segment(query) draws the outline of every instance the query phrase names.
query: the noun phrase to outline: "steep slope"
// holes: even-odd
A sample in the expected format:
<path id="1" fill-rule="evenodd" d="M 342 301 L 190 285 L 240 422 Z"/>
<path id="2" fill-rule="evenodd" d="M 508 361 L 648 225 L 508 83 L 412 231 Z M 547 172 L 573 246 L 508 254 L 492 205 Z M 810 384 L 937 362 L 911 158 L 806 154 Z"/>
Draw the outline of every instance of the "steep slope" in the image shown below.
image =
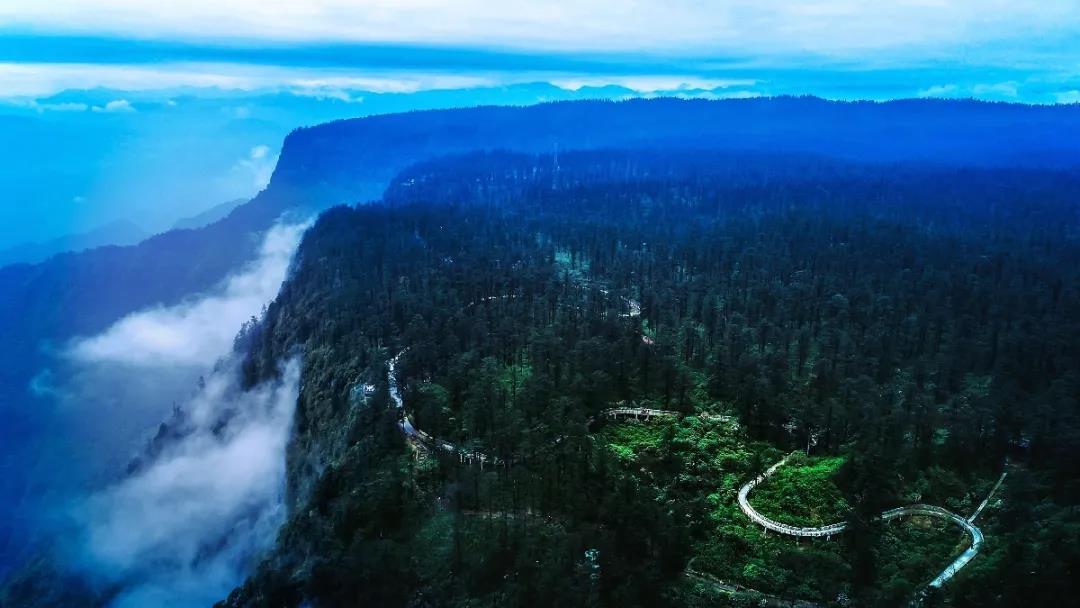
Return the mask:
<path id="1" fill-rule="evenodd" d="M 340 121 L 294 131 L 287 139 L 269 188 L 341 204 L 380 196 L 383 185 L 405 166 L 435 155 L 481 149 L 500 149 L 546 153 L 567 149 L 624 148 L 699 148 L 753 151 L 814 153 L 846 159 L 880 162 L 915 161 L 956 165 L 1053 167 L 1075 165 L 1080 143 L 1080 106 L 1031 106 L 963 101 L 915 100 L 884 102 L 830 102 L 818 98 L 776 98 L 716 101 L 669 99 L 567 102 L 519 108 L 495 107 L 406 113 Z"/>
<path id="2" fill-rule="evenodd" d="M 1012 442 L 1030 432 L 1041 447 L 1030 462 L 1037 480 L 1074 476 L 1075 405 L 1066 395 L 1079 356 L 1069 337 L 1077 333 L 1077 262 L 1076 173 L 853 165 L 820 159 L 698 152 L 562 152 L 559 157 L 498 153 L 448 157 L 410 167 L 394 180 L 382 204 L 326 212 L 302 244 L 296 272 L 257 331 L 246 365 L 249 383 L 271 377 L 283 358 L 300 352 L 305 362 L 293 442 L 288 455 L 291 514 L 269 559 L 223 606 L 685 605 L 697 573 L 778 594 L 832 602 L 840 593 L 857 594 L 863 605 L 901 605 L 950 558 L 954 537 L 920 525 L 907 537 L 856 519 L 912 496 L 973 509 L 971 494 L 937 479 L 951 475 L 976 485 L 995 478 Z M 852 544 L 806 545 L 762 536 L 737 507 L 737 489 L 780 452 L 812 444 L 822 452 L 851 455 L 837 482 L 853 503 Z M 399 434 L 387 374 L 391 369 L 412 422 L 432 435 L 512 464 L 485 468 L 431 455 Z M 609 450 L 610 435 L 594 432 L 588 421 L 620 401 L 682 412 L 687 419 L 624 433 L 630 440 Z M 1074 491 L 1046 502 L 1061 518 L 1054 530 L 1074 537 Z M 992 586 L 1005 562 L 991 552 L 969 570 Z M 1070 585 L 1054 577 L 1050 589 L 1024 588 L 1050 599 Z M 1025 541 L 1000 525 L 995 531 L 1014 548 Z M 739 432 L 725 427 L 721 413 L 737 417 Z M 898 557 L 874 566 L 874 553 Z"/>
<path id="3" fill-rule="evenodd" d="M 47 481 L 34 476 L 34 469 L 28 461 L 47 435 L 63 446 L 55 424 L 58 413 L 52 386 L 37 387 L 33 379 L 44 370 L 63 365 L 63 357 L 71 338 L 98 334 L 122 317 L 137 310 L 178 304 L 214 287 L 257 255 L 263 233 L 287 205 L 248 205 L 221 221 L 203 229 L 170 231 L 129 247 L 105 247 L 78 253 L 61 254 L 37 265 L 20 264 L 0 268 L 0 323 L 3 339 L 0 362 L 0 443 L 7 447 L 0 454 L 0 517 L 20 524 L 0 528 L 0 572 L 13 563 L 24 548 L 29 525 L 25 518 L 38 516 L 35 510 L 26 513 L 26 507 L 54 489 Z M 153 405 L 166 411 L 175 394 L 162 391 L 160 403 Z M 135 447 L 119 441 L 114 447 L 121 452 Z M 50 454 L 61 462 L 64 454 Z M 20 510 L 23 518 L 13 519 Z"/>

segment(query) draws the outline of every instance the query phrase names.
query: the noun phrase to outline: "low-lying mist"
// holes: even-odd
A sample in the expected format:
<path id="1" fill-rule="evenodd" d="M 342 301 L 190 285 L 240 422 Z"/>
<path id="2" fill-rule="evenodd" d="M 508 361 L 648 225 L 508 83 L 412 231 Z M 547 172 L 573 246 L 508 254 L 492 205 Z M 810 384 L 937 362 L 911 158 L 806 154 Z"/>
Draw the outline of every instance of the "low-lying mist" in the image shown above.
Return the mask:
<path id="1" fill-rule="evenodd" d="M 29 389 L 38 397 L 42 431 L 7 447 L 2 467 L 20 477 L 0 489 L 0 507 L 14 514 L 13 525 L 26 533 L 26 538 L 11 536 L 16 558 L 28 543 L 52 546 L 60 564 L 120 590 L 115 606 L 204 606 L 222 597 L 241 580 L 252 559 L 273 537 L 280 522 L 285 450 L 298 391 L 299 361 L 284 365 L 277 380 L 246 391 L 240 390 L 237 353 L 233 353 L 234 340 L 243 323 L 259 315 L 278 293 L 308 223 L 280 223 L 265 234 L 257 257 L 213 289 L 174 306 L 161 306 L 127 315 L 98 335 L 78 338 L 56 353 L 52 364 L 36 376 Z"/>
<path id="2" fill-rule="evenodd" d="M 263 239 L 258 258 L 241 271 L 229 277 L 216 292 L 203 295 L 176 306 L 155 308 L 134 313 L 118 321 L 101 334 L 76 340 L 70 350 L 70 357 L 83 364 L 125 364 L 137 367 L 208 366 L 228 351 L 242 323 L 260 313 L 261 309 L 275 297 L 285 277 L 291 258 L 308 223 L 279 224 L 270 229 Z"/>
<path id="3" fill-rule="evenodd" d="M 285 365 L 278 380 L 241 392 L 236 361 L 223 365 L 207 379 L 203 388 L 168 422 L 168 436 L 159 452 L 145 460 L 131 475 L 87 498 L 74 512 L 81 531 L 76 549 L 79 563 L 97 579 L 119 582 L 123 589 L 112 605 L 119 608 L 208 606 L 227 595 L 241 581 L 261 552 L 271 544 L 283 517 L 285 452 L 298 393 L 300 366 L 296 358 Z"/>

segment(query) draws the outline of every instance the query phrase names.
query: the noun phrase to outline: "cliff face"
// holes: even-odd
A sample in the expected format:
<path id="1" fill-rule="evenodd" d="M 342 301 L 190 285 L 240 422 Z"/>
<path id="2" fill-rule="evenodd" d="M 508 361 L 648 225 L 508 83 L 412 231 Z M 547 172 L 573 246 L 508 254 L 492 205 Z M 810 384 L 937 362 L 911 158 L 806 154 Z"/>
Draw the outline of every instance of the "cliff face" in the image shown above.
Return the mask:
<path id="1" fill-rule="evenodd" d="M 506 150 L 548 154 L 568 149 L 628 148 L 697 148 L 820 154 L 843 159 L 877 162 L 919 161 L 980 166 L 1073 166 L 1080 147 L 1080 106 L 1039 107 L 966 101 L 915 100 L 887 102 L 832 102 L 814 98 L 771 98 L 721 101 L 671 99 L 565 102 L 520 108 L 494 107 L 413 112 L 339 121 L 295 131 L 288 136 L 268 191 L 292 194 L 309 203 L 349 203 L 378 198 L 389 179 L 406 166 L 438 155 L 477 150 Z"/>

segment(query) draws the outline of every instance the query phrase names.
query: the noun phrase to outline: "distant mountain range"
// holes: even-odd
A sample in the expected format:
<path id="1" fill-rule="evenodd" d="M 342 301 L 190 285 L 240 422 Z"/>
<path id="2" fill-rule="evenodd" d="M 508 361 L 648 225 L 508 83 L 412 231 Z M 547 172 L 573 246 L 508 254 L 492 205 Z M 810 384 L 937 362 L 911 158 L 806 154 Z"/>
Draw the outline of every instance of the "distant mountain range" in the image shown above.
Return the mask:
<path id="1" fill-rule="evenodd" d="M 134 244 L 149 236 L 145 230 L 132 221 L 116 221 L 87 232 L 70 235 L 46 241 L 23 244 L 0 251 L 0 266 L 16 263 L 35 263 L 43 261 L 57 254 L 67 252 L 76 252 L 106 245 L 114 245 L 121 246 Z"/>
<path id="2" fill-rule="evenodd" d="M 172 228 L 176 230 L 191 229 L 198 229 L 216 222 L 226 217 L 236 208 L 246 202 L 246 199 L 234 199 L 214 206 L 200 213 L 178 220 L 173 224 Z"/>
<path id="3" fill-rule="evenodd" d="M 27 243 L 0 250 L 0 267 L 15 264 L 34 264 L 42 262 L 56 255 L 66 253 L 77 253 L 104 246 L 127 246 L 136 244 L 150 237 L 150 233 L 132 221 L 120 220 L 112 222 L 90 231 L 65 236 L 45 241 Z M 168 229 L 173 230 L 188 230 L 199 229 L 224 219 L 237 207 L 247 202 L 247 199 L 234 199 L 214 206 L 196 214 L 179 219 Z"/>
<path id="4" fill-rule="evenodd" d="M 465 107 L 487 104 L 529 105 L 544 101 L 637 97 L 644 93 L 618 86 L 565 88 L 546 83 L 523 83 L 514 85 L 394 92 L 332 87 L 229 90 L 212 87 L 183 87 L 138 91 L 108 88 L 69 90 L 45 97 L 9 99 L 0 94 L 0 190 L 9 204 L 0 207 L 0 224 L 21 226 L 21 230 L 0 233 L 0 250 L 26 242 L 50 240 L 73 232 L 83 232 L 113 219 L 126 218 L 154 233 L 169 228 L 175 220 L 208 203 L 250 197 L 263 187 L 281 141 L 293 128 L 341 119 L 421 109 Z M 734 94 L 739 91 L 681 90 L 668 93 L 684 95 Z M 253 160 L 249 155 L 265 146 L 268 153 Z"/>

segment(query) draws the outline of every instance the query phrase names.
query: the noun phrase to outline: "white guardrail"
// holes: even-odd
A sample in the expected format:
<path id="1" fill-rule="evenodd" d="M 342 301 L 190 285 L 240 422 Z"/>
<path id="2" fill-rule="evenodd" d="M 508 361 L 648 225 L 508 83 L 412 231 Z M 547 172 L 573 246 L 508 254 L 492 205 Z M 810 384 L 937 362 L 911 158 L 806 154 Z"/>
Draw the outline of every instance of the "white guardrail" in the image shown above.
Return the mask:
<path id="1" fill-rule="evenodd" d="M 883 522 L 908 516 L 922 515 L 946 520 L 962 528 L 971 538 L 971 545 L 963 552 L 929 583 L 929 587 L 940 587 L 976 556 L 985 538 L 980 529 L 967 519 L 938 506 L 918 504 L 886 510 L 879 517 Z M 801 537 L 830 537 L 844 531 L 847 526 L 846 521 L 819 527 L 798 527 L 778 522 L 761 514 L 749 503 L 748 496 L 750 492 L 789 460 L 790 454 L 773 465 L 763 473 L 741 487 L 738 494 L 739 507 L 751 520 L 767 529 L 785 535 Z"/>
<path id="2" fill-rule="evenodd" d="M 468 450 L 459 447 L 447 441 L 438 439 L 415 426 L 404 408 L 404 403 L 396 376 L 396 368 L 401 357 L 408 349 L 404 349 L 388 362 L 388 380 L 390 397 L 399 413 L 398 427 L 407 437 L 419 444 L 433 451 L 440 451 L 450 454 L 456 454 L 461 462 L 478 463 L 482 467 L 488 464 L 500 465 L 504 464 L 502 459 L 491 457 L 481 452 Z"/>
<path id="3" fill-rule="evenodd" d="M 918 504 L 895 508 L 883 512 L 879 517 L 883 521 L 918 515 L 944 519 L 963 529 L 971 538 L 971 545 L 929 583 L 928 587 L 941 587 L 976 556 L 984 540 L 983 533 L 972 523 L 1004 479 L 1004 474 L 973 515 L 967 519 L 938 506 Z M 415 427 L 405 410 L 396 376 L 396 366 L 407 349 L 400 352 L 388 362 L 388 375 L 390 396 L 400 413 L 398 426 L 406 436 L 429 449 L 458 455 L 461 462 L 503 465 L 503 460 L 475 451 L 470 451 L 443 440 L 438 439 Z M 754 522 L 766 529 L 785 535 L 800 537 L 823 537 L 828 538 L 841 533 L 848 527 L 845 521 L 818 527 L 798 527 L 776 521 L 761 514 L 749 502 L 749 493 L 783 466 L 793 454 L 789 454 L 740 488 L 738 495 L 738 501 L 741 511 Z M 601 415 L 614 419 L 623 418 L 647 419 L 655 417 L 675 417 L 682 414 L 676 411 L 631 407 L 617 407 L 604 410 Z"/>

